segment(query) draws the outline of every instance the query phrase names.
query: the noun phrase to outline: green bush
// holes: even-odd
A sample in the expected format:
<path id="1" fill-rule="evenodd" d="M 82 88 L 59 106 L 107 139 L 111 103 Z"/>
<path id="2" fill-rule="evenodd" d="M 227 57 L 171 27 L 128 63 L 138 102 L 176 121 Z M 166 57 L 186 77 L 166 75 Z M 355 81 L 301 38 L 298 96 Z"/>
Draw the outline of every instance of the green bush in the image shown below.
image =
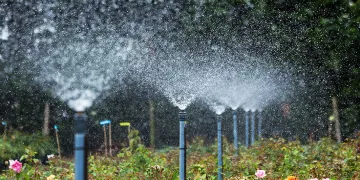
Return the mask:
<path id="1" fill-rule="evenodd" d="M 0 161 L 3 162 L 10 159 L 15 159 L 15 158 L 19 159 L 23 154 L 26 154 L 26 149 L 37 152 L 37 157 L 41 157 L 46 155 L 48 154 L 52 154 L 57 151 L 54 145 L 54 144 L 49 137 L 43 135 L 39 133 L 31 134 L 27 134 L 16 131 L 9 133 L 6 138 L 7 139 L 0 139 Z"/>
<path id="2" fill-rule="evenodd" d="M 306 145 L 302 145 L 299 141 L 287 142 L 283 139 L 274 139 L 270 138 L 256 142 L 254 146 L 248 148 L 240 147 L 238 154 L 234 154 L 235 152 L 232 146 L 224 139 L 223 164 L 223 175 L 224 179 L 256 179 L 255 172 L 260 169 L 266 171 L 266 179 L 275 180 L 287 179 L 288 176 L 295 176 L 300 179 L 319 178 L 331 178 L 331 180 L 340 179 L 359 179 L 360 156 L 356 152 L 355 146 L 360 140 L 349 140 L 346 142 L 338 144 L 328 139 L 323 139 L 317 142 Z M 164 150 L 155 151 L 147 148 L 141 144 L 137 131 L 133 130 L 130 135 L 130 146 L 124 149 L 115 157 L 106 158 L 102 156 L 89 156 L 88 179 L 153 179 L 157 180 L 168 179 L 178 179 L 179 151 L 177 147 L 169 147 Z M 217 179 L 217 154 L 216 141 L 213 146 L 207 147 L 201 145 L 201 139 L 196 139 L 189 147 L 187 154 L 187 179 Z M 26 165 L 24 171 L 16 175 L 30 179 L 46 179 L 48 176 L 56 179 L 74 179 L 74 168 L 73 159 L 66 159 L 64 160 L 54 159 L 50 161 L 50 166 L 40 166 L 33 160 L 28 160 L 32 163 Z M 0 175 L 0 179 L 15 176 L 14 172 L 6 171 Z M 26 151 L 24 158 L 30 158 L 32 151 Z"/>

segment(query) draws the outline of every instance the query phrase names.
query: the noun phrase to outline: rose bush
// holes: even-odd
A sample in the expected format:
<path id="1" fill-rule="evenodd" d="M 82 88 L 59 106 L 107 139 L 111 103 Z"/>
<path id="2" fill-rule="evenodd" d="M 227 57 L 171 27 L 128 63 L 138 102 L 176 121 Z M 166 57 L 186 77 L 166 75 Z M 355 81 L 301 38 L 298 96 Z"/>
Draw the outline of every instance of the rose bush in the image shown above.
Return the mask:
<path id="1" fill-rule="evenodd" d="M 284 179 L 288 180 L 309 179 L 327 180 L 344 179 L 359 179 L 360 168 L 359 156 L 356 152 L 355 145 L 359 140 L 352 140 L 339 144 L 333 142 L 328 139 L 324 139 L 307 145 L 303 145 L 298 142 L 286 142 L 282 139 L 263 139 L 250 148 L 240 147 L 239 152 L 235 157 L 233 148 L 224 138 L 224 145 L 223 164 L 223 175 L 224 179 L 260 179 L 260 178 L 272 180 Z M 108 158 L 98 155 L 89 156 L 88 161 L 88 179 L 178 179 L 179 153 L 178 147 L 169 147 L 165 149 L 155 151 L 147 148 L 141 144 L 135 132 L 130 147 L 124 149 L 116 156 Z M 8 179 L 8 177 L 16 177 L 20 179 L 74 179 L 74 166 L 72 158 L 64 158 L 61 160 L 57 158 L 50 159 L 49 166 L 42 166 L 34 157 L 34 152 L 28 150 L 23 157 L 27 159 L 20 172 L 18 173 L 11 169 L 4 171 L 0 174 L 0 179 Z M 200 146 L 194 141 L 195 148 L 190 144 L 187 156 L 187 178 L 192 179 L 217 179 L 217 150 L 216 143 L 211 146 Z"/>
<path id="2" fill-rule="evenodd" d="M 9 160 L 9 165 L 10 163 L 9 168 L 13 170 L 17 173 L 21 173 L 20 172 L 22 169 L 22 163 L 17 160 Z"/>

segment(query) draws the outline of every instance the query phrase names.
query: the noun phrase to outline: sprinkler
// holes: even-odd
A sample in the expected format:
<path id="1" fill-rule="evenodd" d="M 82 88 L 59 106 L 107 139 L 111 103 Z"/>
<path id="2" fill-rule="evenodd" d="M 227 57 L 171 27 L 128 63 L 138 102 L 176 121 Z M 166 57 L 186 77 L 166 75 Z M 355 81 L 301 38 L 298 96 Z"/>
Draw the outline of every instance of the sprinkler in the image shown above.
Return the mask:
<path id="1" fill-rule="evenodd" d="M 217 137 L 218 141 L 218 180 L 222 180 L 222 163 L 223 165 L 222 160 L 222 134 L 221 121 L 221 117 L 222 116 L 218 115 L 217 124 L 217 133 L 218 139 Z"/>
<path id="2" fill-rule="evenodd" d="M 248 147 L 249 147 L 249 120 L 248 111 L 245 110 L 245 146 Z"/>
<path id="3" fill-rule="evenodd" d="M 78 112 L 74 115 L 75 123 L 75 148 L 74 146 L 75 152 L 75 180 L 83 180 L 88 179 L 87 176 L 87 149 L 86 144 L 87 146 L 86 137 L 86 128 L 87 115 L 82 112 Z"/>
<path id="4" fill-rule="evenodd" d="M 185 134 L 185 128 L 186 112 L 183 110 L 182 109 L 179 113 L 180 132 L 179 135 L 179 143 L 180 157 L 179 168 L 179 176 L 180 180 L 185 180 L 186 178 L 186 151 Z"/>
<path id="5" fill-rule="evenodd" d="M 261 128 L 262 124 L 262 110 L 260 109 L 258 113 L 258 137 L 261 138 L 262 134 L 262 126 Z"/>
<path id="6" fill-rule="evenodd" d="M 238 149 L 238 136 L 237 121 L 237 117 L 236 110 L 234 110 L 233 117 L 233 129 L 234 137 L 234 141 L 235 155 L 237 155 Z"/>
<path id="7" fill-rule="evenodd" d="M 251 145 L 254 145 L 255 139 L 255 111 L 252 111 L 251 118 Z"/>

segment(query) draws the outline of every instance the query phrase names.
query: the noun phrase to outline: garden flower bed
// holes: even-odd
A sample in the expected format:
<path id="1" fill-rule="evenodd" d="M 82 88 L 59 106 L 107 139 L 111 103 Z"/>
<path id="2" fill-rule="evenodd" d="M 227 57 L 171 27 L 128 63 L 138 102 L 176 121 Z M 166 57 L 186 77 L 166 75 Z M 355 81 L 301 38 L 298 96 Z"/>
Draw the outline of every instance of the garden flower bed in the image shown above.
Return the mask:
<path id="1" fill-rule="evenodd" d="M 223 179 L 262 179 L 277 180 L 281 179 L 292 180 L 326 180 L 351 179 L 355 180 L 360 178 L 360 157 L 356 151 L 355 146 L 360 140 L 349 140 L 346 142 L 338 144 L 328 139 L 324 139 L 303 146 L 299 141 L 287 142 L 282 139 L 275 139 L 269 138 L 258 142 L 253 146 L 249 148 L 241 147 L 238 154 L 234 156 L 234 148 L 224 139 L 223 172 Z M 116 156 L 108 158 L 101 156 L 89 156 L 88 161 L 88 179 L 178 179 L 178 168 L 179 156 L 177 147 L 170 147 L 155 151 L 148 149 L 135 138 L 131 142 L 130 147 L 124 149 Z M 16 177 L 20 179 L 74 179 L 74 168 L 73 159 L 51 159 L 48 166 L 41 165 L 38 160 L 31 157 L 36 153 L 28 150 L 21 160 L 26 159 L 26 163 L 22 165 L 13 166 L 15 161 L 10 162 L 10 168 L 1 172 L 0 179 L 7 179 L 10 177 Z M 211 146 L 204 146 L 201 140 L 197 139 L 189 146 L 187 153 L 187 179 L 217 179 L 217 158 L 216 143 Z"/>

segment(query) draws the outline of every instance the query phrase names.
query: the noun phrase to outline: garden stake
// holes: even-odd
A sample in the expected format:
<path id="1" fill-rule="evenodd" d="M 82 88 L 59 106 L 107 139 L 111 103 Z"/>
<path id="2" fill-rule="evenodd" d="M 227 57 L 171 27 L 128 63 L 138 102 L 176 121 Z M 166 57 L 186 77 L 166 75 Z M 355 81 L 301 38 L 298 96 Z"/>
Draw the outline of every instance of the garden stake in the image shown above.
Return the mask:
<path id="1" fill-rule="evenodd" d="M 58 129 L 57 125 L 53 126 L 55 127 L 55 133 L 57 142 L 58 150 L 59 157 L 61 160 L 61 155 L 60 144 L 59 140 Z"/>
<path id="2" fill-rule="evenodd" d="M 6 134 L 7 128 L 7 124 L 4 120 L 2 123 L 3 126 L 4 124 L 4 130 L 3 139 L 6 140 Z"/>
<path id="3" fill-rule="evenodd" d="M 106 125 L 103 125 L 104 135 L 104 143 L 105 155 L 106 159 L 108 156 L 107 149 L 107 145 L 106 130 Z"/>
<path id="4" fill-rule="evenodd" d="M 112 144 L 111 131 L 111 122 L 109 125 L 109 151 L 111 157 L 112 155 Z"/>
<path id="5" fill-rule="evenodd" d="M 129 143 L 129 148 L 130 146 L 130 139 L 131 141 L 130 134 L 131 126 L 130 122 L 120 122 L 120 126 L 127 126 L 128 128 L 128 137 L 127 135 Z"/>
<path id="6" fill-rule="evenodd" d="M 129 146 L 130 148 L 130 143 L 131 139 L 130 134 L 131 128 L 129 124 L 128 129 L 128 136 Z"/>

